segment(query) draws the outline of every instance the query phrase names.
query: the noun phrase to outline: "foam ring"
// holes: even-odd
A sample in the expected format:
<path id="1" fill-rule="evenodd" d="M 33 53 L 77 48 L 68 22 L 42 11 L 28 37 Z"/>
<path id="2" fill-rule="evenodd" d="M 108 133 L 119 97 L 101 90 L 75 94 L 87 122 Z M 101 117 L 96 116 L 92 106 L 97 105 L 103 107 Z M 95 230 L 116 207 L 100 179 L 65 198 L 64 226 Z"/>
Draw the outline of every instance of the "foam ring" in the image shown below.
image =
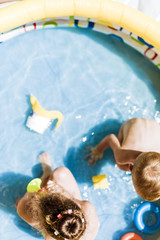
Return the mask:
<path id="1" fill-rule="evenodd" d="M 133 232 L 131 232 L 126 234 L 120 239 L 123 240 L 143 240 L 139 235 Z"/>
<path id="2" fill-rule="evenodd" d="M 139 206 L 136 210 L 134 216 L 134 221 L 136 228 L 140 231 L 141 231 L 146 234 L 153 234 L 157 232 L 157 231 L 160 227 L 160 209 L 158 205 L 152 202 L 145 202 Z M 149 211 L 155 212 L 157 220 L 155 224 L 151 226 L 146 226 L 143 220 L 144 214 Z"/>

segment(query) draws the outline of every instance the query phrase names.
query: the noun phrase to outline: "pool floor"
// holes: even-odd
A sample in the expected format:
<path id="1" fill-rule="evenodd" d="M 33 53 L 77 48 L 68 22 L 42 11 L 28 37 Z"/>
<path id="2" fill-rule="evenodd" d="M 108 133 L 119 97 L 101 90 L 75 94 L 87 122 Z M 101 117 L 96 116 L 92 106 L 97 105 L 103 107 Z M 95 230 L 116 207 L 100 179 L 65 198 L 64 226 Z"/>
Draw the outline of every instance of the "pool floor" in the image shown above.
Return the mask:
<path id="1" fill-rule="evenodd" d="M 64 29 L 46 29 L 24 34 L 0 45 L 0 101 L 1 105 L 0 112 L 0 135 L 1 139 L 0 152 L 0 235 L 3 240 L 17 239 L 30 240 L 43 237 L 18 217 L 14 202 L 25 193 L 28 182 L 35 177 L 40 177 L 42 170 L 37 158 L 40 153 L 46 151 L 51 155 L 53 169 L 60 166 L 66 166 L 71 170 L 79 185 L 83 199 L 91 201 L 95 205 L 100 222 L 100 228 L 95 240 L 119 240 L 126 233 L 132 231 L 137 232 L 145 240 L 158 240 L 159 233 L 151 236 L 138 232 L 133 223 L 133 215 L 135 210 L 143 201 L 134 191 L 130 173 L 119 170 L 115 164 L 112 151 L 107 149 L 102 160 L 94 166 L 89 166 L 83 157 L 86 153 L 86 146 L 94 146 L 106 135 L 110 133 L 117 133 L 122 123 L 131 118 L 138 117 L 151 118 L 160 123 L 160 86 L 159 82 L 160 72 L 156 67 L 140 54 L 117 39 L 99 33 L 77 29 L 72 30 Z M 59 129 L 55 132 L 54 124 L 42 135 L 30 131 L 26 126 L 26 121 L 32 107 L 29 100 L 31 93 L 39 100 L 43 107 L 49 110 L 57 110 L 63 113 L 64 119 Z M 106 174 L 109 184 L 109 188 L 105 190 L 94 190 L 91 177 L 99 174 Z"/>

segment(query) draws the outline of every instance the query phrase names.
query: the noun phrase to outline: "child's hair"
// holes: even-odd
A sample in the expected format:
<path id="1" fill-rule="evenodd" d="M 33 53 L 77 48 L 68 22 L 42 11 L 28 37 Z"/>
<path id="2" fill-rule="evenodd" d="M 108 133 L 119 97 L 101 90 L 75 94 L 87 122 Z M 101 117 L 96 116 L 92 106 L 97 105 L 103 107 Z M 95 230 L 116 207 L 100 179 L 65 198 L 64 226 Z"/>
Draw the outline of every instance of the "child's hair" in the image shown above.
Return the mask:
<path id="1" fill-rule="evenodd" d="M 44 233 L 44 236 L 46 233 L 55 239 L 61 240 L 65 240 L 69 239 L 78 240 L 83 234 L 86 228 L 86 221 L 82 212 L 79 206 L 72 200 L 60 194 L 54 193 L 45 192 L 38 195 L 33 196 L 31 203 L 34 211 L 36 213 L 34 217 L 38 223 L 37 227 Z"/>
<path id="2" fill-rule="evenodd" d="M 132 171 L 132 178 L 135 189 L 138 195 L 143 199 L 149 201 L 155 201 L 159 199 L 160 197 L 160 154 L 156 152 L 147 152 L 139 155 L 136 160 Z"/>

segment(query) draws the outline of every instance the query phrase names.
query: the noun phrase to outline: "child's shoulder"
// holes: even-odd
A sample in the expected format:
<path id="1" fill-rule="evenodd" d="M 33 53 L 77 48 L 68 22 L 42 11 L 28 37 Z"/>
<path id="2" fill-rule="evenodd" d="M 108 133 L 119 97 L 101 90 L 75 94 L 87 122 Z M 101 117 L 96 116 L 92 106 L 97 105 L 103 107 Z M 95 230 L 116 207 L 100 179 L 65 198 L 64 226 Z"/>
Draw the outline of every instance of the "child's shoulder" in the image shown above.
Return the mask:
<path id="1" fill-rule="evenodd" d="M 134 128 L 134 129 L 140 128 L 144 129 L 142 128 L 149 129 L 150 127 L 159 128 L 160 128 L 160 126 L 156 121 L 152 119 L 142 118 L 135 118 L 127 120 L 122 126 L 123 126 L 125 130 L 126 128 L 128 129 Z"/>
<path id="2" fill-rule="evenodd" d="M 86 230 L 84 234 L 80 239 L 80 240 L 84 240 L 88 239 L 93 240 L 97 234 L 99 227 L 99 222 L 97 214 L 94 206 L 91 202 L 87 201 L 82 201 L 82 206 L 81 204 L 82 210 L 83 211 L 86 221 L 87 225 L 86 226 Z"/>
<path id="3" fill-rule="evenodd" d="M 99 225 L 99 222 L 95 207 L 91 202 L 87 201 L 81 201 L 83 202 L 81 206 L 86 218 L 90 221 L 87 222 L 91 222 L 97 225 L 98 223 Z M 92 222 L 91 220 L 92 218 Z"/>
<path id="4" fill-rule="evenodd" d="M 126 124 L 127 122 L 132 124 L 135 123 L 141 123 L 139 124 L 144 123 L 157 124 L 158 124 L 154 119 L 142 118 L 133 118 L 128 120 L 127 119 Z"/>
<path id="5" fill-rule="evenodd" d="M 33 220 L 33 210 L 30 203 L 30 198 L 28 197 L 28 193 L 27 193 L 18 201 L 17 208 L 17 212 L 20 217 L 30 225 L 34 227 L 36 224 Z"/>

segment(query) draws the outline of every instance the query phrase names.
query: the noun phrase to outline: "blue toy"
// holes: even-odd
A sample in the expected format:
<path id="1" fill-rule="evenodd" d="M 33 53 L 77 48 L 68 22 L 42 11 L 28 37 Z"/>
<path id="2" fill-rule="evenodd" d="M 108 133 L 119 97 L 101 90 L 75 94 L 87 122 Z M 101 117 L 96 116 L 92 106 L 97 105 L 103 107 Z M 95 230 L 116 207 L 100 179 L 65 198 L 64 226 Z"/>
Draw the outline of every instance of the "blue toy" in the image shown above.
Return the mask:
<path id="1" fill-rule="evenodd" d="M 160 209 L 158 205 L 152 202 L 145 202 L 139 206 L 136 210 L 134 216 L 134 221 L 136 228 L 140 231 L 141 231 L 146 234 L 153 234 L 157 232 L 160 228 Z M 145 213 L 149 211 L 155 212 L 157 220 L 155 224 L 151 226 L 149 226 L 145 225 L 143 218 Z"/>

